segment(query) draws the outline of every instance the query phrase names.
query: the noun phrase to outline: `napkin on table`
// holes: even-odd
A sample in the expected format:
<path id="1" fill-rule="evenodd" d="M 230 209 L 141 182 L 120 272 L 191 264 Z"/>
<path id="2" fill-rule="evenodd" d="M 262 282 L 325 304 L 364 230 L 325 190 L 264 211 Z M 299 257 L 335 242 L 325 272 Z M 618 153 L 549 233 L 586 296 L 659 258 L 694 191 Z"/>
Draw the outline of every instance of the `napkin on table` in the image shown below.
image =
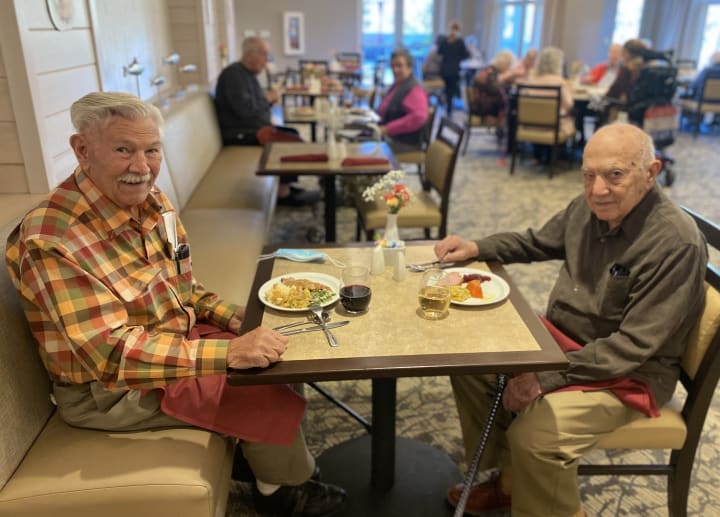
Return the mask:
<path id="1" fill-rule="evenodd" d="M 281 157 L 280 160 L 282 162 L 328 162 L 328 155 L 325 153 L 306 153 L 308 154 L 286 155 Z"/>
<path id="2" fill-rule="evenodd" d="M 342 166 L 372 165 L 381 165 L 388 164 L 389 160 L 385 158 L 377 157 L 348 157 L 342 160 Z"/>

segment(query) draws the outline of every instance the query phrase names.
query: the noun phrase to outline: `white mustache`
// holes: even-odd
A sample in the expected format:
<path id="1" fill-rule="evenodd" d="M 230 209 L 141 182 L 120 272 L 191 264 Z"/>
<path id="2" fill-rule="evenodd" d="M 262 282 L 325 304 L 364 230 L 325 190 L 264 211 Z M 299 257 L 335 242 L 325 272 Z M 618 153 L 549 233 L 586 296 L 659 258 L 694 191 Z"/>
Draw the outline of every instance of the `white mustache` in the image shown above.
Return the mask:
<path id="1" fill-rule="evenodd" d="M 118 181 L 126 183 L 135 184 L 143 183 L 148 182 L 152 179 L 152 174 L 148 173 L 143 175 L 129 173 L 119 177 Z"/>

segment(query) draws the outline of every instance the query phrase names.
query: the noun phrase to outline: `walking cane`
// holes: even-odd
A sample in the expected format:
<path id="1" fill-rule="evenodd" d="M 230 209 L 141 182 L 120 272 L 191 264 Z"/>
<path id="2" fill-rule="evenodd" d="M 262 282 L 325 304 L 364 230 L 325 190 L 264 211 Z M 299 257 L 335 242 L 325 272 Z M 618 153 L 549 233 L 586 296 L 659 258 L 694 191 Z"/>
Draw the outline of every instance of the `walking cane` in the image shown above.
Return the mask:
<path id="1" fill-rule="evenodd" d="M 468 500 L 473 481 L 477 473 L 478 466 L 486 445 L 495 420 L 497 411 L 501 402 L 507 379 L 506 374 L 499 374 L 497 380 L 497 391 L 488 415 L 480 442 L 475 452 L 465 477 L 464 482 L 463 490 L 454 513 L 454 517 L 462 517 Z"/>

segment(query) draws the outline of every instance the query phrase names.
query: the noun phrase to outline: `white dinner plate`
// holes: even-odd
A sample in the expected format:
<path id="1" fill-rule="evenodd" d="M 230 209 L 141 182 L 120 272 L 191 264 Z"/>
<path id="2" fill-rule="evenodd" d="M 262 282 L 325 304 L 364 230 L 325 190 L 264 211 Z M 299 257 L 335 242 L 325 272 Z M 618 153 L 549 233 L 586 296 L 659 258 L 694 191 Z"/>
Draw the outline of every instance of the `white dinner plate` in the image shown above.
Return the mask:
<path id="1" fill-rule="evenodd" d="M 289 308 L 276 305 L 266 299 L 266 294 L 272 289 L 273 285 L 280 282 L 284 278 L 291 277 L 297 279 L 305 279 L 327 285 L 333 293 L 333 297 L 322 304 L 323 307 L 329 306 L 339 299 L 340 282 L 338 278 L 326 274 L 313 272 L 297 272 L 283 275 L 273 278 L 264 283 L 259 289 L 258 294 L 260 301 L 267 306 L 277 310 L 293 312 L 300 312 L 307 311 L 307 308 Z"/>
<path id="2" fill-rule="evenodd" d="M 509 296 L 510 290 L 509 286 L 505 280 L 497 275 L 485 270 L 470 268 L 448 268 L 443 271 L 450 272 L 456 272 L 462 275 L 471 274 L 481 274 L 491 278 L 489 281 L 481 282 L 484 298 L 469 298 L 463 302 L 459 301 L 451 300 L 452 304 L 463 306 L 481 306 L 488 305 L 500 302 L 504 300 Z"/>

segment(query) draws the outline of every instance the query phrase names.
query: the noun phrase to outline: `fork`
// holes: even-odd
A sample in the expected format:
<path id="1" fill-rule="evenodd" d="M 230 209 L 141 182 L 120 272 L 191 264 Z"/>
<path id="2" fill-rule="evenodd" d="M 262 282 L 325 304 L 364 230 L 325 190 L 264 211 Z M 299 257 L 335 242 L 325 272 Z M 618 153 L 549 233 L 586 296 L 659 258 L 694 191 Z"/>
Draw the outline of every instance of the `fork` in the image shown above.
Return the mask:
<path id="1" fill-rule="evenodd" d="M 333 347 L 337 347 L 339 343 L 337 341 L 335 337 L 331 331 L 326 328 L 326 321 L 323 316 L 322 307 L 318 304 L 311 304 L 308 308 L 317 318 L 321 327 L 322 327 L 327 339 L 330 346 Z"/>

